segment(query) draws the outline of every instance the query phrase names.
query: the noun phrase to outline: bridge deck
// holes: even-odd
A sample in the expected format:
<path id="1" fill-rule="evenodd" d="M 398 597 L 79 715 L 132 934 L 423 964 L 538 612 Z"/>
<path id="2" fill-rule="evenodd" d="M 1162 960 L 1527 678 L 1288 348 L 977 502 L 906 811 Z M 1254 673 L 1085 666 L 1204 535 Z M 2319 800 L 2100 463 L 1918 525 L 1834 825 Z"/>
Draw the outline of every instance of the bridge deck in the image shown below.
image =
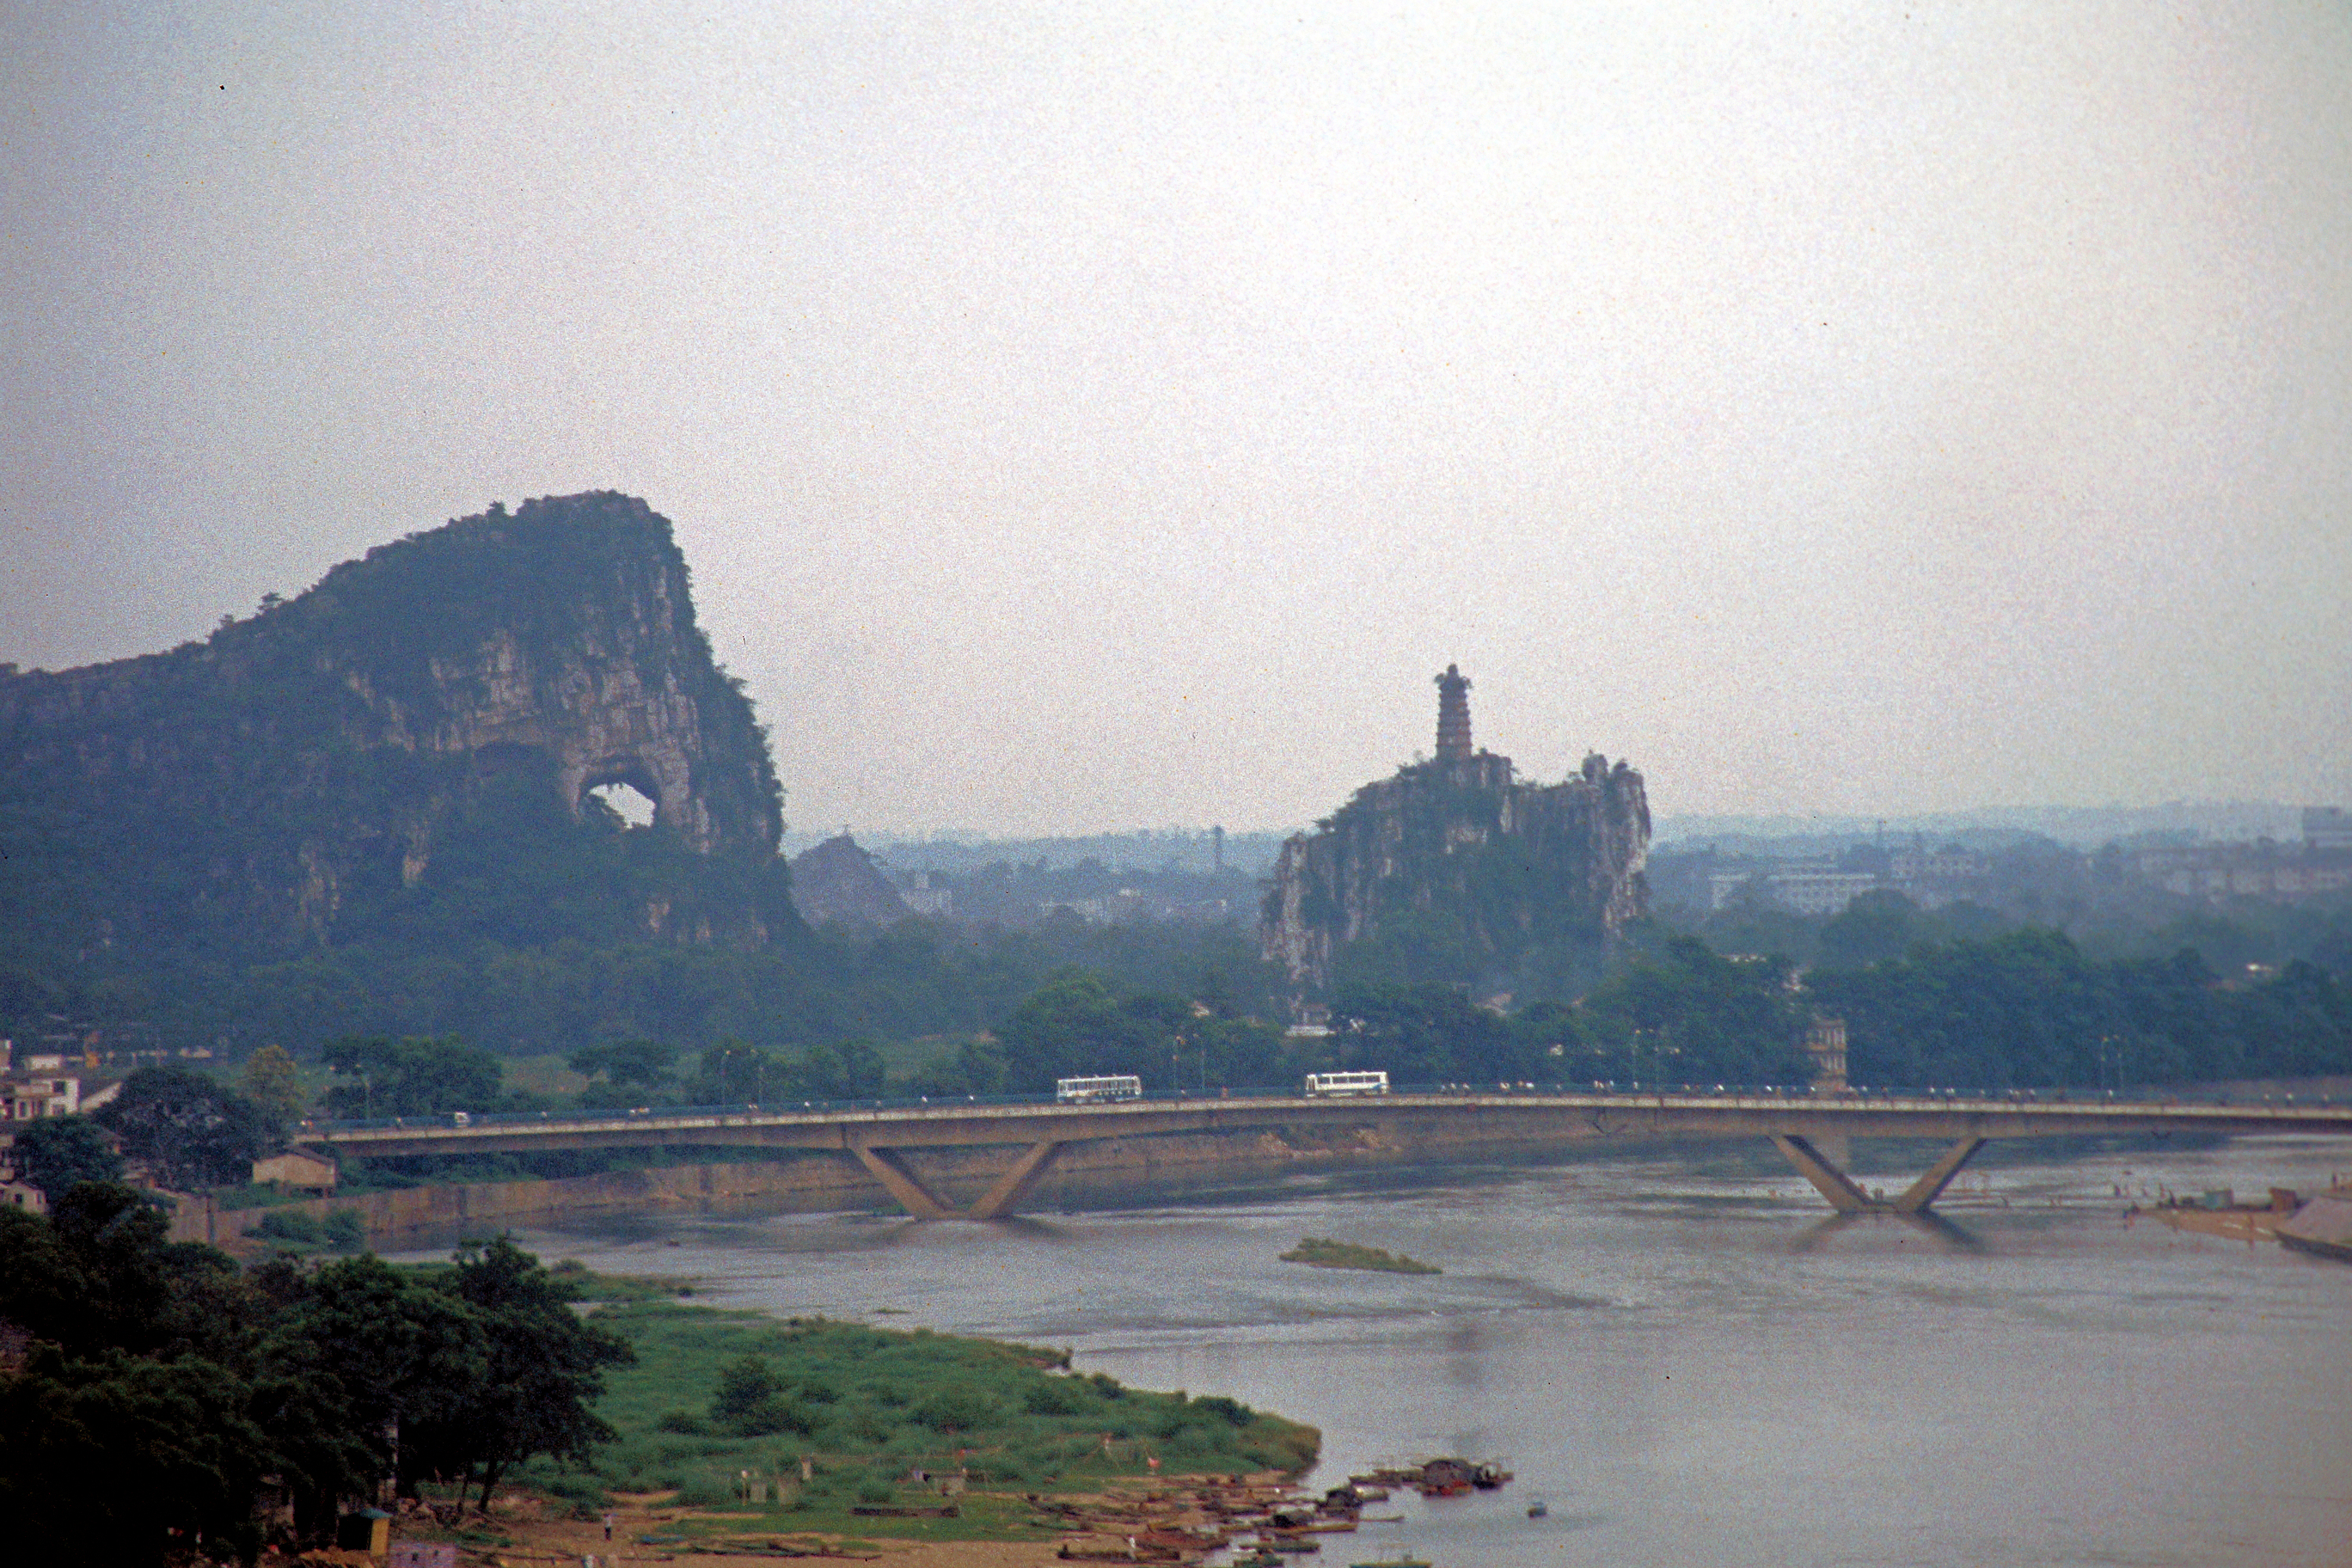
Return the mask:
<path id="1" fill-rule="evenodd" d="M 390 1122 L 302 1124 L 296 1142 L 357 1156 L 566 1150 L 690 1144 L 844 1150 L 1050 1143 L 1263 1128 L 1391 1121 L 1507 1122 L 1534 1136 L 1553 1123 L 1561 1137 L 1694 1135 L 1831 1137 L 2004 1138 L 2093 1135 L 2168 1131 L 2232 1134 L 2294 1131 L 2352 1135 L 2352 1104 L 2216 1104 L 2116 1100 L 2021 1100 L 1939 1096 L 1498 1091 L 1410 1093 L 1360 1097 L 1195 1097 L 1081 1105 L 968 1101 L 656 1110 L 583 1116 L 477 1117 L 462 1126 L 445 1117 Z"/>

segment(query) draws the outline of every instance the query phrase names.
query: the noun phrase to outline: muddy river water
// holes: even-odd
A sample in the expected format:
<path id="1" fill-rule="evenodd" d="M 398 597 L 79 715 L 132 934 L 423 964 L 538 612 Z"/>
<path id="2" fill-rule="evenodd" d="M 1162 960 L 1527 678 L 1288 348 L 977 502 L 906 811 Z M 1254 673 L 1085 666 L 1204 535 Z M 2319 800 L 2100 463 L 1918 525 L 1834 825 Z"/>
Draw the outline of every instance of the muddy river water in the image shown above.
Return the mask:
<path id="1" fill-rule="evenodd" d="M 1837 1219 L 1764 1148 L 1711 1146 L 1622 1154 L 1543 1167 L 1433 1168 L 1286 1184 L 1164 1207 L 1041 1216 L 992 1226 L 849 1216 L 682 1214 L 585 1220 L 520 1236 L 545 1257 L 577 1256 L 599 1269 L 699 1275 L 714 1301 L 1073 1346 L 1078 1365 L 1142 1386 L 1226 1394 L 1323 1428 L 1322 1485 L 1385 1459 L 1441 1453 L 1506 1458 L 1518 1479 L 1500 1493 L 1391 1505 L 1408 1517 L 1328 1545 L 1326 1568 L 1412 1546 L 1443 1568 L 1532 1568 L 1538 1564 L 2352 1564 L 2352 1268 L 2123 1218 L 2129 1197 L 2157 1189 L 2315 1187 L 2352 1166 L 2352 1142 L 2247 1140 L 2209 1148 L 2047 1148 L 1970 1168 L 1946 1200 L 1947 1226 Z M 1313 1270 L 1276 1258 L 1307 1234 L 1397 1249 L 1444 1268 L 1430 1278 Z M 1935 1151 L 1864 1145 L 1856 1173 L 1897 1186 Z"/>

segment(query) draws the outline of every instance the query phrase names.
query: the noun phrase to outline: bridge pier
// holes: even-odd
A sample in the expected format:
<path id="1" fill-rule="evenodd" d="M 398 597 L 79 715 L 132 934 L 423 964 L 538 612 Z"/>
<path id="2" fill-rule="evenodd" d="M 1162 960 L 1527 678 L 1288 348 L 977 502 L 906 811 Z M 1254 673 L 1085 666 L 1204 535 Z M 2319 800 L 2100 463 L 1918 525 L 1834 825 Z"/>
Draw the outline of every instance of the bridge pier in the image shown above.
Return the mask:
<path id="1" fill-rule="evenodd" d="M 1987 1140 L 1980 1137 L 1961 1139 L 1927 1173 L 1894 1202 L 1893 1206 L 1897 1212 L 1915 1215 L 1927 1213 L 1929 1205 L 1945 1189 L 1964 1165 L 1985 1146 Z"/>
<path id="2" fill-rule="evenodd" d="M 913 1216 L 924 1219 L 945 1219 L 959 1216 L 932 1194 L 890 1150 L 862 1143 L 851 1143 L 851 1152 Z"/>
<path id="3" fill-rule="evenodd" d="M 975 1220 L 991 1220 L 1004 1215 L 1031 1190 L 1038 1180 L 1045 1174 L 1065 1144 L 1056 1141 L 1041 1141 L 1023 1154 L 1008 1171 L 970 1209 L 965 1217 Z"/>
<path id="4" fill-rule="evenodd" d="M 1806 1138 L 1773 1133 L 1770 1140 L 1793 1167 L 1809 1181 L 1841 1215 L 1878 1211 L 1916 1215 L 1925 1214 L 1960 1170 L 1987 1142 L 1986 1138 L 1974 1136 L 1959 1140 L 1924 1174 L 1901 1194 L 1891 1201 L 1871 1197 Z"/>
<path id="5" fill-rule="evenodd" d="M 1035 1185 L 1065 1145 L 1065 1140 L 1044 1140 L 1034 1144 L 967 1210 L 956 1211 L 923 1184 L 891 1149 L 865 1143 L 850 1144 L 854 1155 L 914 1217 L 931 1220 L 949 1219 L 990 1220 L 1004 1216 Z"/>

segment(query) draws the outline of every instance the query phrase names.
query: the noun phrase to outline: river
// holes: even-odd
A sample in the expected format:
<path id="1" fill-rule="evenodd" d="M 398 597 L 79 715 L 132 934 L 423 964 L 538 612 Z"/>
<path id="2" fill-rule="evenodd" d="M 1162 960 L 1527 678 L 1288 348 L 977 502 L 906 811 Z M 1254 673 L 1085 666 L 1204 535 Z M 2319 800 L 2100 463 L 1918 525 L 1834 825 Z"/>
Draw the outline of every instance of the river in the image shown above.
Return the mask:
<path id="1" fill-rule="evenodd" d="M 1029 1218 L 992 1226 L 852 1216 L 681 1214 L 587 1219 L 519 1236 L 532 1249 L 606 1270 L 695 1274 L 711 1301 L 1071 1346 L 1078 1365 L 1141 1386 L 1225 1394 L 1324 1429 L 1323 1486 L 1380 1460 L 1439 1453 L 1506 1458 L 1518 1479 L 1500 1493 L 1375 1507 L 1408 1516 L 1327 1546 L 1328 1568 L 1411 1544 L 1443 1568 L 1534 1568 L 1539 1564 L 2352 1564 L 2352 1268 L 2122 1217 L 2139 1192 L 2316 1187 L 2352 1165 L 2352 1142 L 2252 1138 L 2210 1148 L 1996 1149 L 1947 1194 L 1945 1228 L 1882 1218 L 1839 1220 L 1763 1146 L 1692 1146 L 1539 1167 L 1410 1169 L 1381 1176 L 1304 1180 L 1179 1205 Z M 1309 1269 L 1276 1256 L 1307 1234 L 1388 1247 L 1443 1267 L 1431 1278 Z M 1934 1149 L 1864 1145 L 1856 1174 L 1894 1188 L 1932 1160 Z"/>

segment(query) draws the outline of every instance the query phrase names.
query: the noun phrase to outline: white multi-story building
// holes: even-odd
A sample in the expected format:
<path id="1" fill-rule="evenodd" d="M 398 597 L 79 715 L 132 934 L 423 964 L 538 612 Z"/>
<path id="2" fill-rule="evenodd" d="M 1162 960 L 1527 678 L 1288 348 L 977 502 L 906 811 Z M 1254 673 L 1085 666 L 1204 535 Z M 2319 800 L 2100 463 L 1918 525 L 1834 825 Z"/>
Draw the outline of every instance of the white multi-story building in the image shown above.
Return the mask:
<path id="1" fill-rule="evenodd" d="M 0 1081 L 0 1120 L 17 1121 L 76 1114 L 82 1110 L 81 1080 L 75 1076 L 30 1077 Z"/>
<path id="2" fill-rule="evenodd" d="M 1872 872 L 1841 872 L 1825 866 L 1793 863 L 1771 869 L 1753 872 L 1717 874 L 1710 878 L 1710 907 L 1717 911 L 1730 907 L 1742 896 L 1743 889 L 1752 887 L 1770 906 L 1797 914 L 1820 915 L 1841 913 L 1855 896 L 1888 886 L 1886 879 Z"/>

